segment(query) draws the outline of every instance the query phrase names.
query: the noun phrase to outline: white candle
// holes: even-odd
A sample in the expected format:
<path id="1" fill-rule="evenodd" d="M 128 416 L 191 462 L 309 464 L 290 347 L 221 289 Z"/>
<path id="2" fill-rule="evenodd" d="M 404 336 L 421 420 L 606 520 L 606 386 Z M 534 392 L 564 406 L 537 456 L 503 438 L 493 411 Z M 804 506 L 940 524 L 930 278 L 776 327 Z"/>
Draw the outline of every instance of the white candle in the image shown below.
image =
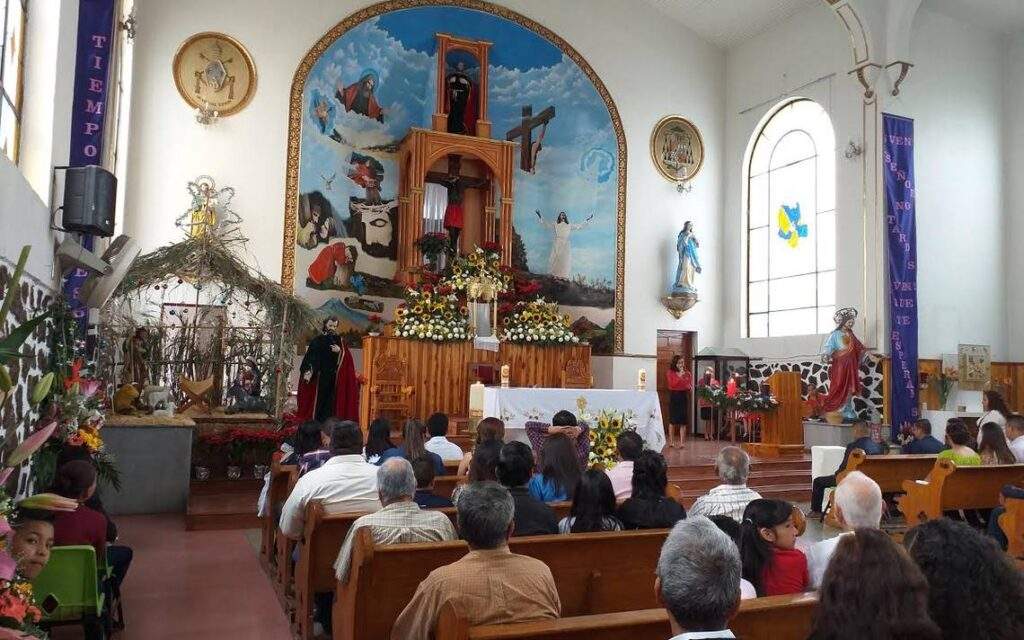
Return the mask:
<path id="1" fill-rule="evenodd" d="M 469 406 L 470 414 L 473 415 L 475 411 L 482 413 L 484 405 L 485 386 L 482 382 L 478 381 L 470 385 L 469 398 Z"/>
<path id="2" fill-rule="evenodd" d="M 647 374 L 645 369 L 639 368 L 637 375 L 637 389 L 642 391 L 646 389 Z"/>
<path id="3" fill-rule="evenodd" d="M 510 384 L 510 369 L 509 365 L 505 364 L 500 368 L 500 383 L 502 388 L 508 388 Z"/>

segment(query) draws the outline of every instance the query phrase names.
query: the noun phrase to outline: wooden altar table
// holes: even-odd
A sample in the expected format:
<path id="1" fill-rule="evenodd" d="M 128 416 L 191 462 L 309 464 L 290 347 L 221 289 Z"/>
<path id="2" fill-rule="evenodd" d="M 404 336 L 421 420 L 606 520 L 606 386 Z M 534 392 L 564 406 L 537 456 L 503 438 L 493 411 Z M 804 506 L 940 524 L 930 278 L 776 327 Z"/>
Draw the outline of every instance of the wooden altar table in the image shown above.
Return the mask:
<path id="1" fill-rule="evenodd" d="M 541 346 L 501 343 L 497 352 L 474 349 L 471 341 L 442 343 L 385 336 L 366 336 L 363 340 L 363 371 L 366 381 L 361 390 L 360 407 L 361 426 L 365 429 L 375 417 L 388 417 L 396 427 L 410 417 L 425 419 L 435 412 L 443 412 L 451 416 L 468 416 L 468 386 L 476 381 L 470 379 L 469 366 L 475 364 L 509 365 L 512 387 L 560 387 L 563 372 L 569 367 L 590 378 L 590 345 Z"/>

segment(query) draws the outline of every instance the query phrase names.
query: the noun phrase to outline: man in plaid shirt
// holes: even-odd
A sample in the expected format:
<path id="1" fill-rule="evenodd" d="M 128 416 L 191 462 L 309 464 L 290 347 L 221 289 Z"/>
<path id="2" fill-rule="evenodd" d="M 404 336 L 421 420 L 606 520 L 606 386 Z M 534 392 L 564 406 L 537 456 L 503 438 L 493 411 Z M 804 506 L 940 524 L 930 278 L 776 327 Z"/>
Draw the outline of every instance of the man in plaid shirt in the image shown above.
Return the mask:
<path id="1" fill-rule="evenodd" d="M 723 483 L 711 489 L 708 494 L 698 498 L 688 512 L 688 517 L 722 515 L 727 515 L 738 522 L 742 521 L 744 510 L 750 501 L 763 497 L 746 486 L 750 464 L 749 456 L 740 448 L 729 445 L 720 451 L 716 460 L 716 470 Z"/>

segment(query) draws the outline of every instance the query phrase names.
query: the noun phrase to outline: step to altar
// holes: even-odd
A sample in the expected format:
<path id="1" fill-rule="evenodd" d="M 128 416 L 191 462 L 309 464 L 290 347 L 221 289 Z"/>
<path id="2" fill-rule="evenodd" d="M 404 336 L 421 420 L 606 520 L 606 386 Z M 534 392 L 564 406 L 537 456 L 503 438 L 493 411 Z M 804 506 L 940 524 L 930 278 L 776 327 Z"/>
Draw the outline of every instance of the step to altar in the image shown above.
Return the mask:
<path id="1" fill-rule="evenodd" d="M 186 530 L 256 529 L 261 525 L 257 514 L 257 502 L 264 482 L 260 479 L 243 479 L 235 480 L 218 479 L 191 482 L 186 515 Z"/>

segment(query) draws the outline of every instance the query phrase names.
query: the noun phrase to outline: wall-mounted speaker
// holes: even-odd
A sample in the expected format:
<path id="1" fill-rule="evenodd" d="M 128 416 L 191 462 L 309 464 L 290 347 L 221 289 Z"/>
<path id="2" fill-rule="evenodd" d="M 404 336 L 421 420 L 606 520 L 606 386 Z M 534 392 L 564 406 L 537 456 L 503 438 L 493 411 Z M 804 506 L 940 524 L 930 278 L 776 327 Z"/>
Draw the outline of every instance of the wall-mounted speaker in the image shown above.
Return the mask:
<path id="1" fill-rule="evenodd" d="M 64 192 L 63 217 L 63 229 L 97 236 L 108 237 L 114 235 L 115 208 L 117 179 L 112 173 L 96 165 L 90 165 L 83 167 L 67 168 Z"/>

